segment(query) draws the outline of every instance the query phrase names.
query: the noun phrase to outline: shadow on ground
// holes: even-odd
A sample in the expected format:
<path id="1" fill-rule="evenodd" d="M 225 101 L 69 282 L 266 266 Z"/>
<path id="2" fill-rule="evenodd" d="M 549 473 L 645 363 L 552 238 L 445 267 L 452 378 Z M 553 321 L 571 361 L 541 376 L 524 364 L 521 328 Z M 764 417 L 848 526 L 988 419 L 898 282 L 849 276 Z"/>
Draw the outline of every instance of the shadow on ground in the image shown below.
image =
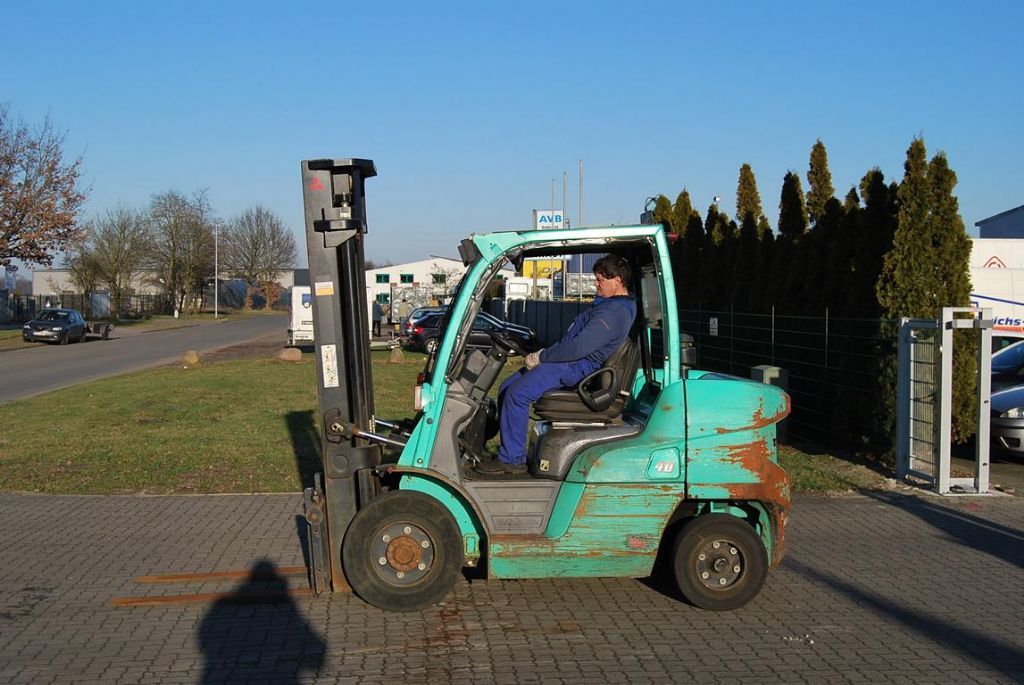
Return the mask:
<path id="1" fill-rule="evenodd" d="M 322 470 L 322 462 L 320 440 L 314 420 L 314 412 L 310 410 L 288 412 L 286 416 L 286 423 L 292 443 L 298 474 L 303 488 L 312 487 L 314 483 L 314 474 Z"/>
<path id="2" fill-rule="evenodd" d="M 254 563 L 247 578 L 228 595 L 217 601 L 206 613 L 198 629 L 197 640 L 204 659 L 204 669 L 200 683 L 207 684 L 265 682 L 284 685 L 306 681 L 323 668 L 326 655 L 326 642 L 310 625 L 289 594 L 287 584 L 271 561 L 264 559 Z"/>

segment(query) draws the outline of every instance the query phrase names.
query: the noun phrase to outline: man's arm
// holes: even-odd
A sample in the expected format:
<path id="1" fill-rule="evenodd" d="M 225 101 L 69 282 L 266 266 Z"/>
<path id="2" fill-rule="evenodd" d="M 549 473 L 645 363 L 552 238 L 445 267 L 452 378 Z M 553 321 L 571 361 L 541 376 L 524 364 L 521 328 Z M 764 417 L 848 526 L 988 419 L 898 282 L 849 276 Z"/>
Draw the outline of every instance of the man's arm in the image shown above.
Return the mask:
<path id="1" fill-rule="evenodd" d="M 553 346 L 541 351 L 538 359 L 542 362 L 567 362 L 584 358 L 611 343 L 620 341 L 627 335 L 632 322 L 631 311 L 625 307 L 609 303 L 594 311 L 592 316 L 580 330 L 574 330 Z"/>

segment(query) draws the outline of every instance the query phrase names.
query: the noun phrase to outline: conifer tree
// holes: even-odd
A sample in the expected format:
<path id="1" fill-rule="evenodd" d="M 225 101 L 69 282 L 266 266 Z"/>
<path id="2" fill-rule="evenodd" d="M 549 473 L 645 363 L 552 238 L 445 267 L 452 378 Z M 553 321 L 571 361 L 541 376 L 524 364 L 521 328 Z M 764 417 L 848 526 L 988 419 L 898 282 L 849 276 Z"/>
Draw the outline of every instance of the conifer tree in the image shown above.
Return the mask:
<path id="1" fill-rule="evenodd" d="M 688 308 L 693 307 L 702 302 L 702 283 L 703 279 L 702 256 L 704 237 L 703 225 L 700 216 L 693 207 L 689 192 L 684 188 L 678 195 L 673 207 L 673 225 L 677 227 L 678 239 L 672 247 L 673 263 L 677 289 L 677 297 L 680 305 Z"/>
<path id="2" fill-rule="evenodd" d="M 858 214 L 856 237 L 852 251 L 851 270 L 847 286 L 846 309 L 849 316 L 860 318 L 875 318 L 883 315 L 876 288 L 881 276 L 884 255 L 891 249 L 895 227 L 895 191 L 886 184 L 884 175 L 880 169 L 876 168 L 866 172 L 860 183 L 860 195 L 865 204 Z"/>
<path id="3" fill-rule="evenodd" d="M 740 167 L 737 191 L 736 218 L 741 225 L 746 220 L 748 213 L 758 228 L 760 220 L 763 216 L 762 204 L 755 176 L 751 167 L 747 162 Z"/>
<path id="4" fill-rule="evenodd" d="M 968 271 L 970 245 L 953 191 L 957 180 L 944 154 L 938 154 L 928 164 L 924 141 L 917 137 L 908 148 L 904 177 L 897 192 L 898 206 L 897 225 L 891 250 L 884 257 L 882 275 L 877 288 L 879 300 L 888 318 L 910 317 L 936 319 L 944 306 L 966 306 L 969 302 L 970 285 Z M 960 443 L 973 432 L 974 406 L 973 400 L 975 369 L 972 360 L 976 348 L 959 339 L 954 346 L 953 411 L 953 438 Z M 888 375 L 895 380 L 894 370 Z M 894 384 L 888 391 L 895 393 Z M 886 404 L 893 403 L 890 395 Z"/>
<path id="5" fill-rule="evenodd" d="M 832 182 L 831 173 L 828 165 L 827 150 L 819 138 L 812 148 L 807 178 L 808 182 L 808 190 L 806 200 L 808 216 L 811 224 L 817 224 L 825 213 L 826 205 L 830 199 L 834 198 L 835 192 Z"/>
<path id="6" fill-rule="evenodd" d="M 803 256 L 800 247 L 806 237 L 807 225 L 807 214 L 800 177 L 795 172 L 788 172 L 784 177 L 779 206 L 780 212 L 778 224 L 779 236 L 774 249 L 774 263 L 773 272 L 778 276 L 771 285 L 772 296 L 769 306 L 774 305 L 787 314 L 796 314 L 805 312 L 804 286 L 805 282 Z"/>
<path id="7" fill-rule="evenodd" d="M 670 234 L 675 233 L 677 229 L 673 225 L 673 207 L 671 201 L 663 194 L 658 194 L 653 212 L 654 219 L 654 223 L 663 225 L 665 230 L 666 234 Z"/>
<path id="8" fill-rule="evenodd" d="M 735 297 L 733 302 L 739 310 L 746 311 L 760 309 L 763 299 L 757 291 L 758 284 L 766 270 L 761 261 L 764 256 L 762 242 L 770 231 L 765 229 L 768 223 L 763 214 L 760 196 L 753 170 L 749 164 L 745 163 L 740 168 L 738 181 L 736 206 L 739 231 L 733 281 Z"/>

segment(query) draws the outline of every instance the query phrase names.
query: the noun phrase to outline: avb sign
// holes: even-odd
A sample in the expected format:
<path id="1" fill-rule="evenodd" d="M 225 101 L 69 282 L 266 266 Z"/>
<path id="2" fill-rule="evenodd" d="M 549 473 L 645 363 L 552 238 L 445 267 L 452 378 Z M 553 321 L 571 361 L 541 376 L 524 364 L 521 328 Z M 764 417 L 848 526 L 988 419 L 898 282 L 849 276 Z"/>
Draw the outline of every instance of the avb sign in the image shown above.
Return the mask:
<path id="1" fill-rule="evenodd" d="M 541 210 L 535 209 L 533 212 L 533 230 L 558 229 L 566 227 L 564 215 L 562 210 L 552 209 Z"/>

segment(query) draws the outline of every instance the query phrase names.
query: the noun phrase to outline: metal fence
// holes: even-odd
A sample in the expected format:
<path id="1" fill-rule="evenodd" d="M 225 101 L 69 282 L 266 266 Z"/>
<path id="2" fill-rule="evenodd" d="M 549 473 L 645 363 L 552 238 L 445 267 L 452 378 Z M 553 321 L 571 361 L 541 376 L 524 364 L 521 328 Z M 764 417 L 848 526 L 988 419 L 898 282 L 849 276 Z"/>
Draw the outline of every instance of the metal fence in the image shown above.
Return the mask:
<path id="1" fill-rule="evenodd" d="M 110 317 L 110 299 L 108 293 L 94 293 L 90 298 L 82 294 L 26 295 L 9 294 L 4 305 L 0 307 L 0 320 L 5 320 L 13 323 L 29 321 L 45 308 L 60 308 L 77 309 L 88 319 L 105 319 Z M 143 318 L 150 315 L 171 313 L 172 307 L 165 295 L 138 294 L 126 297 L 118 314 L 119 319 Z"/>
<path id="2" fill-rule="evenodd" d="M 856 319 L 832 317 L 826 309 L 821 316 L 780 315 L 773 310 L 768 314 L 753 314 L 727 310 L 681 310 L 681 331 L 693 335 L 698 352 L 698 367 L 748 378 L 753 367 L 760 365 L 778 366 L 787 370 L 792 409 L 788 430 L 790 437 L 827 444 L 839 442 L 852 447 L 868 447 L 879 452 L 891 449 L 891 425 L 895 402 L 895 358 L 897 342 L 895 322 L 882 319 Z"/>

